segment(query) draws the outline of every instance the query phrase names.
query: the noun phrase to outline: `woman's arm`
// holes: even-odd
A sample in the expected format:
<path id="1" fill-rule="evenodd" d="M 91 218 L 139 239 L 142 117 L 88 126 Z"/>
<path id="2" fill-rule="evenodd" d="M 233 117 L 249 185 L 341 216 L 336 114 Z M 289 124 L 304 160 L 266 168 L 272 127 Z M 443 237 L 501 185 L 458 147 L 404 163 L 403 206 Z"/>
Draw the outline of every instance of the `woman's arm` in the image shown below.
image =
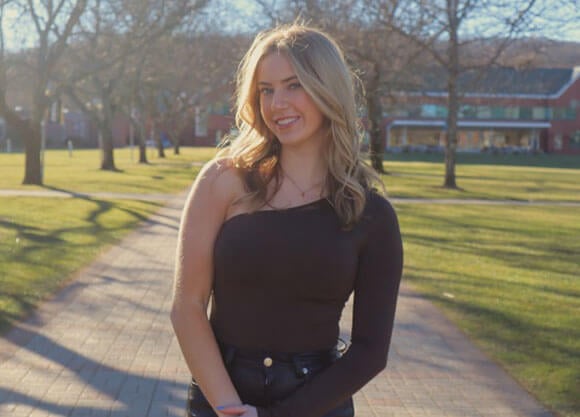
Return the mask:
<path id="1" fill-rule="evenodd" d="M 359 257 L 359 264 L 354 288 L 353 321 L 351 336 L 351 344 L 345 355 L 328 368 L 309 381 L 292 395 L 281 402 L 269 408 L 258 408 L 258 417 L 319 417 L 345 401 L 363 386 L 385 367 L 394 323 L 396 305 L 403 264 L 403 249 L 397 217 L 393 208 L 386 200 L 377 195 L 371 195 L 369 200 L 371 221 L 367 226 L 367 238 Z"/>
<path id="2" fill-rule="evenodd" d="M 214 409 L 219 406 L 240 405 L 241 401 L 227 373 L 214 335 L 207 316 L 207 308 L 213 281 L 213 249 L 214 243 L 235 194 L 238 179 L 234 172 L 227 166 L 227 160 L 209 162 L 199 174 L 190 192 L 183 211 L 177 247 L 173 302 L 171 316 L 173 327 L 189 370 Z M 217 410 L 218 415 L 223 415 Z"/>

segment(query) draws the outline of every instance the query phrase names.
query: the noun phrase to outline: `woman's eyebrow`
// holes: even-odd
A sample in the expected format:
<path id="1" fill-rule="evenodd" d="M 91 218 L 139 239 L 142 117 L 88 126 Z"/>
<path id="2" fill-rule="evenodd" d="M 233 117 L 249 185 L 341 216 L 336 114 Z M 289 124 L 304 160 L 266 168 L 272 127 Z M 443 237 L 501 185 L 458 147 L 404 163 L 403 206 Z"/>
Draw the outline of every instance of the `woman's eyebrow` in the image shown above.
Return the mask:
<path id="1" fill-rule="evenodd" d="M 294 80 L 298 78 L 296 77 L 298 76 L 295 75 L 291 76 L 280 81 L 283 83 L 286 83 Z M 269 82 L 263 81 L 259 81 L 258 84 L 261 85 L 271 85 L 271 83 Z"/>

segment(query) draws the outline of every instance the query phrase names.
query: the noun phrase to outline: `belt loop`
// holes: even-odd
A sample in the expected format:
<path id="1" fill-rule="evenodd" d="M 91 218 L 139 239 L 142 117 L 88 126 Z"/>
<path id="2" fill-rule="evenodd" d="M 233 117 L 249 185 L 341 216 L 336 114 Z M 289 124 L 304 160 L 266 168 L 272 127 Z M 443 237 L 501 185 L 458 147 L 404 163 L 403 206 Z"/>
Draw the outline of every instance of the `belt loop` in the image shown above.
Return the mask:
<path id="1" fill-rule="evenodd" d="M 303 361 L 301 361 L 299 356 L 295 354 L 292 358 L 293 365 L 297 376 L 302 377 L 303 377 L 307 376 L 310 371 Z"/>

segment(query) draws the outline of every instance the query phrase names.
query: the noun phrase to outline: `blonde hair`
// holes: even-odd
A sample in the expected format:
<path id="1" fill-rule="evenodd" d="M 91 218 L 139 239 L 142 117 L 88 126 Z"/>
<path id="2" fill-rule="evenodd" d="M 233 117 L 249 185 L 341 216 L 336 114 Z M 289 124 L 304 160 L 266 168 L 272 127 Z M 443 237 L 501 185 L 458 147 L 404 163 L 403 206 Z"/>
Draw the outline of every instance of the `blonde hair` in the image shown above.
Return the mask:
<path id="1" fill-rule="evenodd" d="M 325 117 L 329 140 L 324 155 L 328 170 L 325 187 L 328 193 L 328 197 L 343 225 L 348 228 L 358 221 L 364 209 L 367 192 L 374 183 L 379 183 L 377 175 L 363 161 L 360 151 L 361 132 L 358 121 L 353 76 L 346 63 L 341 49 L 331 37 L 316 29 L 299 24 L 281 26 L 259 33 L 239 65 L 237 79 L 235 120 L 239 133 L 225 152 L 242 175 L 247 193 L 243 198 L 255 210 L 267 203 L 272 196 L 272 189 L 267 186 L 274 180 L 274 193 L 279 189 L 280 183 L 279 157 L 281 148 L 278 140 L 267 127 L 260 113 L 260 105 L 256 77 L 256 71 L 263 57 L 274 52 L 282 53 L 289 59 L 299 81 Z"/>

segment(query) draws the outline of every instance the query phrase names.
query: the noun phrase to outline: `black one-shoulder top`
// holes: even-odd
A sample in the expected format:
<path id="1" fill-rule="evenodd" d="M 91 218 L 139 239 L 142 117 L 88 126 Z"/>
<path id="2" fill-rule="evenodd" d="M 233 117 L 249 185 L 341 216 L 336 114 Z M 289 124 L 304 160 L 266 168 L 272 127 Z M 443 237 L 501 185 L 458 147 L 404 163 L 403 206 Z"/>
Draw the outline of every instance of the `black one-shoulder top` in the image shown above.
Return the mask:
<path id="1" fill-rule="evenodd" d="M 393 326 L 398 290 L 402 272 L 403 250 L 397 217 L 390 203 L 378 194 L 369 193 L 362 218 L 351 230 L 344 230 L 331 204 L 325 199 L 282 210 L 267 210 L 237 215 L 225 221 L 216 239 L 214 249 L 214 284 L 210 322 L 218 340 L 239 347 L 286 352 L 299 352 L 329 349 L 336 345 L 339 334 L 339 322 L 343 308 L 350 295 L 354 292 L 351 344 L 346 354 L 284 401 L 268 409 L 258 409 L 259 417 L 317 417 L 342 403 L 385 367 Z"/>

